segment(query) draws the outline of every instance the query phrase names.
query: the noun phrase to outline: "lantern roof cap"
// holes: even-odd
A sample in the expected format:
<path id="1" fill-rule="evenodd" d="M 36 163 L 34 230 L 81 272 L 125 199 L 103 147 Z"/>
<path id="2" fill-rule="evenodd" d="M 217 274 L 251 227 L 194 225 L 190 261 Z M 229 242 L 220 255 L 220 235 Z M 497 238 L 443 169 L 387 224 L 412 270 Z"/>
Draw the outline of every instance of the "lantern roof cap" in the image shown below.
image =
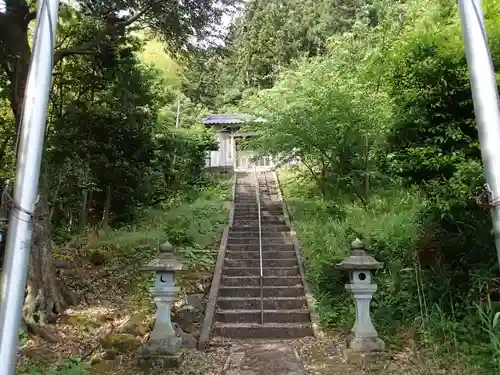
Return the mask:
<path id="1" fill-rule="evenodd" d="M 142 272 L 143 271 L 167 272 L 172 271 L 178 271 L 182 270 L 182 263 L 174 257 L 174 255 L 170 252 L 161 252 L 158 257 L 152 260 L 142 267 L 141 268 Z"/>
<path id="2" fill-rule="evenodd" d="M 350 270 L 374 270 L 379 269 L 383 267 L 383 263 L 376 261 L 373 257 L 366 253 L 364 243 L 360 240 L 357 237 L 351 244 L 352 253 L 337 265 L 340 268 Z"/>

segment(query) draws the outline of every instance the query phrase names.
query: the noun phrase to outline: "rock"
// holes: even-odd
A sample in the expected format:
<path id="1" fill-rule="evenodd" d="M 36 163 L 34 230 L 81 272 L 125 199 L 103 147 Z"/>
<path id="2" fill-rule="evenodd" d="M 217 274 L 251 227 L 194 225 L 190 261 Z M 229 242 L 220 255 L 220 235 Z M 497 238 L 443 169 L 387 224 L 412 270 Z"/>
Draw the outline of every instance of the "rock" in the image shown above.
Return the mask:
<path id="1" fill-rule="evenodd" d="M 195 337 L 187 333 L 185 333 L 179 325 L 173 322 L 173 326 L 177 335 L 178 336 L 182 338 L 182 342 L 181 347 L 187 349 L 197 349 L 198 341 Z"/>
<path id="2" fill-rule="evenodd" d="M 96 353 L 91 357 L 90 363 L 92 366 L 100 363 L 103 361 L 111 361 L 117 358 L 118 354 L 118 352 L 114 349 L 110 349 L 105 351 L 104 352 Z"/>
<path id="3" fill-rule="evenodd" d="M 198 291 L 202 293 L 205 293 L 206 291 L 206 286 L 203 284 L 198 282 L 197 285 Z"/>
<path id="4" fill-rule="evenodd" d="M 119 333 L 110 333 L 100 339 L 100 343 L 104 349 L 115 350 L 119 353 L 123 353 L 136 350 L 140 347 L 140 341 L 134 336 L 129 334 Z"/>
<path id="5" fill-rule="evenodd" d="M 110 349 L 103 353 L 103 354 L 102 358 L 105 360 L 113 360 L 118 356 L 118 352 L 114 349 Z"/>
<path id="6" fill-rule="evenodd" d="M 201 326 L 202 322 L 197 322 L 189 329 L 188 333 L 193 336 L 199 338 L 200 334 Z"/>
<path id="7" fill-rule="evenodd" d="M 105 263 L 106 259 L 105 255 L 100 252 L 101 251 L 95 250 L 93 251 L 92 251 L 89 257 L 90 262 L 94 265 L 99 266 L 103 265 Z"/>
<path id="8" fill-rule="evenodd" d="M 191 294 L 187 296 L 186 300 L 188 305 L 190 305 L 194 307 L 195 309 L 200 310 L 202 309 L 202 307 L 204 300 L 204 294 L 200 293 L 195 293 L 197 294 Z"/>
<path id="9" fill-rule="evenodd" d="M 135 336 L 144 336 L 148 331 L 148 325 L 144 316 L 140 315 L 133 316 L 118 328 L 119 333 L 127 334 Z"/>
<path id="10" fill-rule="evenodd" d="M 189 349 L 197 349 L 198 343 L 198 339 L 191 335 L 187 333 L 183 333 L 182 338 L 182 348 Z"/>
<path id="11" fill-rule="evenodd" d="M 91 357 L 90 364 L 91 366 L 95 365 L 101 362 L 102 358 L 101 359 L 101 355 L 97 354 L 95 354 Z"/>
<path id="12" fill-rule="evenodd" d="M 178 323 L 182 330 L 187 330 L 191 327 L 198 317 L 199 311 L 190 305 L 184 305 L 178 310 L 176 312 L 173 319 L 173 322 Z"/>

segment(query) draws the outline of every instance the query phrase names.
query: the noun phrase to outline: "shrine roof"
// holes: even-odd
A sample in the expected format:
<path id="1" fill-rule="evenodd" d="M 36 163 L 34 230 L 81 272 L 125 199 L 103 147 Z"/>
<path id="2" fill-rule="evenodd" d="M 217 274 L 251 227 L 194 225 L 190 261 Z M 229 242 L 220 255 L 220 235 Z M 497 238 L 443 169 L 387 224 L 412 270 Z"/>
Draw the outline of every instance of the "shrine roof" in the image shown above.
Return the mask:
<path id="1" fill-rule="evenodd" d="M 208 126 L 209 125 L 241 125 L 251 123 L 261 122 L 265 122 L 265 119 L 259 118 L 245 114 L 241 113 L 234 113 L 232 114 L 214 114 L 207 117 L 203 119 L 203 124 Z"/>

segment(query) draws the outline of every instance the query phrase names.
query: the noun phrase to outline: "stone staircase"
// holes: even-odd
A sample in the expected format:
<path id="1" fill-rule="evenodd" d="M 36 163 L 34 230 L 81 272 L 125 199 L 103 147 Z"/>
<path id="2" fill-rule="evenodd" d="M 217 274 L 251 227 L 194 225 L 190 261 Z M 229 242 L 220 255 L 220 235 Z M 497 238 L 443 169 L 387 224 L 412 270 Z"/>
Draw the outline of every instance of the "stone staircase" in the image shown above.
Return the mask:
<path id="1" fill-rule="evenodd" d="M 274 175 L 270 172 L 257 172 L 258 188 L 256 186 L 253 172 L 248 173 L 240 172 L 236 176 L 236 184 L 233 225 L 230 229 L 226 249 L 226 258 L 223 268 L 215 315 L 214 335 L 230 338 L 253 338 L 257 339 L 268 338 L 280 339 L 312 336 L 313 332 L 303 286 L 289 228 L 283 221 L 283 210 L 277 194 L 277 185 Z M 263 276 L 261 289 L 259 238 L 259 225 L 256 187 L 259 191 L 261 207 L 262 249 Z"/>

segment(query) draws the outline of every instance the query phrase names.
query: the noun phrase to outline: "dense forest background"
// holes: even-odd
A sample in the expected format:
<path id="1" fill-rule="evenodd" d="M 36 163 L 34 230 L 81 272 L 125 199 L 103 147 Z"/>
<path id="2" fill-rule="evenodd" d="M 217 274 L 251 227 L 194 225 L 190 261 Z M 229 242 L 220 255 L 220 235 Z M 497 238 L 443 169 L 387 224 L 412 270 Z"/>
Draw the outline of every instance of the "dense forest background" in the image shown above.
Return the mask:
<path id="1" fill-rule="evenodd" d="M 218 29 L 223 10 L 233 9 L 234 1 L 218 6 L 207 0 L 172 11 L 170 2 L 163 7 L 156 2 L 83 1 L 80 10 L 64 4 L 60 16 L 40 192 L 48 215 L 39 232 L 59 243 L 91 231 L 110 231 L 138 219 L 152 206 L 177 199 L 203 186 L 205 152 L 216 147 L 212 133 L 200 126 L 199 119 L 209 112 L 249 112 L 267 119 L 260 136 L 247 145 L 265 154 L 273 154 L 280 163 L 299 156 L 302 167 L 282 172 L 283 187 L 301 238 L 309 281 L 314 290 L 324 325 L 336 329 L 347 329 L 353 315 L 343 287 L 345 276 L 333 266 L 345 256 L 354 237 L 365 240 L 372 255 L 387 266 L 376 276 L 380 286 L 374 305 L 376 325 L 392 346 L 415 341 L 415 348 L 430 348 L 442 358 L 449 354 L 471 371 L 480 368 L 485 374 L 500 370 L 499 273 L 488 210 L 477 204 L 484 185 L 480 153 L 456 1 L 406 0 L 249 0 L 234 13 L 234 21 L 221 36 Z M 14 178 L 15 147 L 30 49 L 29 37 L 34 16 L 27 1 L 7 1 L 6 12 L 0 14 L 0 173 L 2 178 Z M 49 244 L 39 241 L 30 273 L 31 296 L 24 316 L 35 325 L 61 310 L 71 299 L 63 286 L 55 286 Z M 500 63 L 500 2 L 488 0 L 483 5 L 489 42 L 495 67 Z M 181 100 L 181 128 L 175 129 L 177 102 Z"/>

